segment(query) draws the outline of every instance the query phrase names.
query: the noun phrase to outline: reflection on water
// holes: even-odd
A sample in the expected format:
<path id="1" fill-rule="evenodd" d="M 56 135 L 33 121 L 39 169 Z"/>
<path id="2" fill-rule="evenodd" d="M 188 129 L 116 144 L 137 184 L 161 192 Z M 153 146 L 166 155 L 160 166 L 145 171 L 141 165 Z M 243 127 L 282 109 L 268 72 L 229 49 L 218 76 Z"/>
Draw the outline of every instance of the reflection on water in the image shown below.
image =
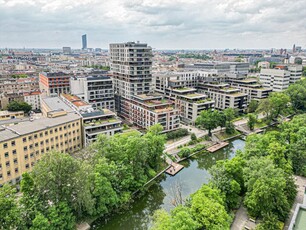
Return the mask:
<path id="1" fill-rule="evenodd" d="M 102 218 L 94 223 L 94 229 L 99 230 L 118 230 L 125 229 L 123 230 L 136 229 L 148 229 L 151 223 L 154 212 L 158 209 L 163 208 L 170 211 L 173 207 L 171 203 L 172 197 L 171 188 L 179 183 L 181 185 L 182 195 L 185 198 L 200 188 L 203 183 L 207 183 L 210 177 L 208 170 L 217 160 L 230 159 L 234 157 L 236 150 L 243 149 L 245 144 L 243 140 L 237 139 L 231 142 L 227 147 L 214 153 L 198 153 L 192 158 L 181 163 L 186 167 L 174 177 L 167 175 L 162 176 L 160 179 L 149 188 L 145 195 L 140 198 L 136 199 L 129 209 L 120 214 L 113 215 L 107 220 L 107 224 Z"/>

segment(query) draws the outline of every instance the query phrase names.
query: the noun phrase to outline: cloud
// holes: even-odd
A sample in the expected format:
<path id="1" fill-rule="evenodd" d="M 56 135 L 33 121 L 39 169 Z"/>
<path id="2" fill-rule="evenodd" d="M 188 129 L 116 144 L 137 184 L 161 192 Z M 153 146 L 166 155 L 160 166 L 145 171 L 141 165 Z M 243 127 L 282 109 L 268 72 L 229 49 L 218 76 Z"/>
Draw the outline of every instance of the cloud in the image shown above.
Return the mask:
<path id="1" fill-rule="evenodd" d="M 146 42 L 157 48 L 197 48 L 201 49 L 210 48 L 252 48 L 289 47 L 294 43 L 306 45 L 306 15 L 305 0 L 179 0 L 51 0 L 0 0 L 0 47 L 54 47 L 71 46 L 78 49 L 81 45 L 80 36 L 87 32 L 89 46 L 107 48 L 109 43 L 138 40 Z"/>

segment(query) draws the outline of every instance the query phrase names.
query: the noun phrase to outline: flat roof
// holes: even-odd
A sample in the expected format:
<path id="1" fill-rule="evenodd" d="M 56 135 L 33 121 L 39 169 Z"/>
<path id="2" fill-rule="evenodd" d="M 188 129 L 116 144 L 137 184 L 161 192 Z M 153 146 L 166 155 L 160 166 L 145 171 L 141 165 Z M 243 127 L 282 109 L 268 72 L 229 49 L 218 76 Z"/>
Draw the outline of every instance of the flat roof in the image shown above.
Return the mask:
<path id="1" fill-rule="evenodd" d="M 80 119 L 79 115 L 74 113 L 70 113 L 68 114 L 63 116 L 52 118 L 41 118 L 36 120 L 30 121 L 26 121 L 15 125 L 5 126 L 7 127 L 1 126 L 5 129 L 1 131 L 0 132 L 0 142 L 5 141 L 19 136 L 26 135 L 32 133 L 41 131 L 51 127 L 54 127 L 60 125 Z"/>
<path id="2" fill-rule="evenodd" d="M 50 110 L 63 110 L 67 112 L 74 112 L 74 110 L 66 104 L 58 97 L 48 97 L 46 98 L 42 98 L 43 102 L 48 106 Z"/>
<path id="3" fill-rule="evenodd" d="M 0 116 L 6 115 L 10 115 L 13 114 L 11 115 L 19 113 L 25 114 L 24 113 L 23 111 L 9 111 L 5 110 L 7 111 L 0 111 Z"/>

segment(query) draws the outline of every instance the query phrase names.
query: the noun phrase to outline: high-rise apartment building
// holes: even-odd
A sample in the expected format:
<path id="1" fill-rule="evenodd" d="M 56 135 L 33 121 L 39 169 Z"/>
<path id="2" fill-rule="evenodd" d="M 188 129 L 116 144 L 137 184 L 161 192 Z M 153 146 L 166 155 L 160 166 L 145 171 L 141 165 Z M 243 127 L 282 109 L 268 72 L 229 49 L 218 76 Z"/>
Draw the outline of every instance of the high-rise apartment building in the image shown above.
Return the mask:
<path id="1" fill-rule="evenodd" d="M 83 50 L 87 49 L 87 35 L 85 34 L 83 35 L 82 36 L 82 48 Z"/>
<path id="2" fill-rule="evenodd" d="M 166 132 L 167 131 L 179 128 L 179 111 L 174 107 L 172 102 L 166 100 L 161 96 L 151 94 L 152 74 L 151 75 L 152 63 L 152 48 L 144 43 L 126 42 L 128 43 L 122 43 L 110 44 L 110 54 L 111 72 L 113 80 L 115 99 L 115 106 L 118 113 L 128 121 L 142 128 L 146 128 L 157 123 L 161 124 Z"/>
<path id="3" fill-rule="evenodd" d="M 110 44 L 110 53 L 111 71 L 113 79 L 114 89 L 115 93 L 116 107 L 117 111 L 123 115 L 127 114 L 127 111 L 121 111 L 122 100 L 126 99 L 130 100 L 131 96 L 141 94 L 146 94 L 150 92 L 150 88 L 152 80 L 151 67 L 152 69 L 152 48 L 146 44 L 142 43 L 129 42 L 125 43 Z"/>

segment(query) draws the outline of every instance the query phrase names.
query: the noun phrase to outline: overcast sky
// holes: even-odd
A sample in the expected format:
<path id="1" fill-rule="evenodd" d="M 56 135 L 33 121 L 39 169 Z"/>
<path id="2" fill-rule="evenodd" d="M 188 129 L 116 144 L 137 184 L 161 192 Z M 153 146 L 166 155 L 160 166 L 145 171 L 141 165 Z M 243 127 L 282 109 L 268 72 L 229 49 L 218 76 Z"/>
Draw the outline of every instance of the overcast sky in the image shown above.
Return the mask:
<path id="1" fill-rule="evenodd" d="M 236 48 L 291 48 L 294 43 L 306 48 L 306 0 L 0 0 L 0 47 L 53 48 L 60 48 L 64 46 L 70 46 L 74 48 L 81 48 L 81 35 L 87 33 L 88 47 L 94 47 L 108 48 L 108 44 L 114 42 L 137 41 L 146 42 L 154 48 L 161 49 L 213 49 Z"/>

